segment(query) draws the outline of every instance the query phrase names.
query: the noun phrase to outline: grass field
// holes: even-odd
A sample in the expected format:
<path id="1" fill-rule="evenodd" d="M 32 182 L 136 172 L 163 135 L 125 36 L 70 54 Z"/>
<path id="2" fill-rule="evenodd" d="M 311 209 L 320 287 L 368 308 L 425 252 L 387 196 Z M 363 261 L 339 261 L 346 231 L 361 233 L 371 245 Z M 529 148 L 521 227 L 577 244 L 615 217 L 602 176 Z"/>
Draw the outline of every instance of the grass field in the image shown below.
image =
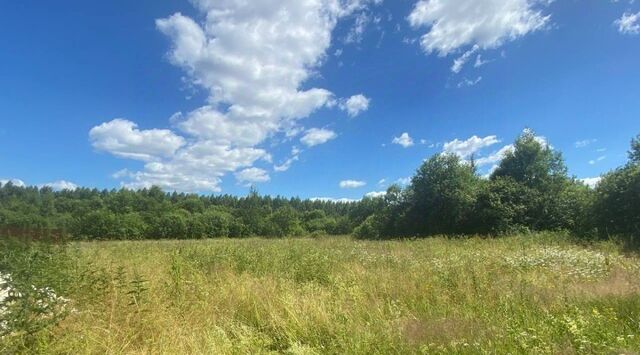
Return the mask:
<path id="1" fill-rule="evenodd" d="M 580 246 L 559 235 L 539 234 L 495 239 L 466 238 L 462 239 L 436 238 L 387 242 L 356 241 L 348 237 L 308 239 L 267 239 L 72 243 L 68 248 L 10 247 L 1 252 L 3 269 L 15 280 L 53 289 L 59 302 L 47 310 L 59 312 L 59 320 L 26 333 L 18 328 L 0 339 L 0 352 L 83 353 L 289 353 L 293 354 L 458 353 L 631 353 L 640 352 L 640 257 L 623 254 L 615 244 L 609 242 Z M 39 318 L 23 314 L 23 328 Z"/>

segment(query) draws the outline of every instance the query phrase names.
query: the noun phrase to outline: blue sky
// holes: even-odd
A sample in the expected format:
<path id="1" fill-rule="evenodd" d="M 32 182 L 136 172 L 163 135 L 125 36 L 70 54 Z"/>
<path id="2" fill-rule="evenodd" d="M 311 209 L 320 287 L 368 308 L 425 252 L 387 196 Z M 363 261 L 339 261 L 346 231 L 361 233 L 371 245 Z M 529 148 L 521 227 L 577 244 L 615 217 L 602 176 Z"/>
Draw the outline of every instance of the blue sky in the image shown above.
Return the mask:
<path id="1" fill-rule="evenodd" d="M 629 139 L 640 131 L 640 4 L 628 1 L 508 0 L 304 0 L 252 1 L 249 8 L 241 0 L 54 2 L 22 0 L 0 4 L 5 17 L 0 38 L 0 180 L 18 179 L 30 185 L 138 188 L 156 184 L 168 190 L 214 193 L 245 194 L 252 183 L 264 194 L 304 197 L 359 198 L 412 175 L 423 159 L 443 151 L 482 159 L 481 174 L 488 173 L 521 130 L 528 126 L 563 154 L 572 176 L 591 179 L 625 162 Z"/>

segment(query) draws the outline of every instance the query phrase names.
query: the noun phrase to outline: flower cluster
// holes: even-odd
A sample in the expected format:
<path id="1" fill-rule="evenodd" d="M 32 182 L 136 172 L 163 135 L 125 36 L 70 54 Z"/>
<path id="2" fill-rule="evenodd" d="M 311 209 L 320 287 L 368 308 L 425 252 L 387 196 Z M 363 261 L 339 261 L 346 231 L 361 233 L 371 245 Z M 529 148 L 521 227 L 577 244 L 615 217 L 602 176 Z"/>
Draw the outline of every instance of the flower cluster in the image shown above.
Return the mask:
<path id="1" fill-rule="evenodd" d="M 525 253 L 515 255 L 505 256 L 504 260 L 508 266 L 519 268 L 545 268 L 565 273 L 567 276 L 584 279 L 596 279 L 607 275 L 611 269 L 612 263 L 617 262 L 620 257 L 615 255 L 609 255 L 596 251 L 584 249 L 572 248 L 563 248 L 555 246 L 550 246 L 538 249 L 530 250 Z"/>
<path id="2" fill-rule="evenodd" d="M 18 303 L 23 301 L 30 304 L 31 311 L 35 313 L 39 322 L 46 321 L 52 321 L 66 312 L 69 301 L 67 298 L 57 295 L 55 291 L 50 287 L 38 288 L 32 285 L 30 290 L 27 292 L 28 296 L 15 290 L 11 285 L 13 281 L 10 275 L 0 273 L 0 334 L 10 333 L 12 328 L 11 324 L 15 317 L 10 310 Z"/>
<path id="3" fill-rule="evenodd" d="M 0 334 L 7 328 L 7 322 L 3 317 L 7 311 L 7 306 L 6 308 L 5 302 L 9 297 L 11 290 L 9 283 L 10 281 L 10 276 L 0 273 Z"/>

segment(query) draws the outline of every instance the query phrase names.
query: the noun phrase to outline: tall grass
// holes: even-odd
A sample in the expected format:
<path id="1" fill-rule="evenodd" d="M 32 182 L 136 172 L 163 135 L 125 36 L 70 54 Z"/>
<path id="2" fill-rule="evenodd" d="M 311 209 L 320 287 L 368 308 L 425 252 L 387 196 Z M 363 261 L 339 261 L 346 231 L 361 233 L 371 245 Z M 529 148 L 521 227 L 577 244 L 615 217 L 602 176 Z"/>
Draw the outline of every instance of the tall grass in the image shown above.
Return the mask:
<path id="1" fill-rule="evenodd" d="M 290 353 L 294 354 L 457 353 L 631 353 L 640 351 L 640 257 L 623 255 L 613 242 L 579 246 L 558 235 L 540 234 L 494 239 L 466 238 L 440 238 L 384 242 L 356 241 L 347 237 L 308 239 L 271 239 L 78 243 L 37 252 L 47 260 L 27 266 L 39 277 L 22 280 L 50 288 L 68 301 L 65 314 L 33 332 L 15 329 L 0 340 L 0 352 L 93 353 Z M 1 251 L 0 271 L 24 278 L 19 255 L 33 255 L 35 246 L 16 246 Z"/>

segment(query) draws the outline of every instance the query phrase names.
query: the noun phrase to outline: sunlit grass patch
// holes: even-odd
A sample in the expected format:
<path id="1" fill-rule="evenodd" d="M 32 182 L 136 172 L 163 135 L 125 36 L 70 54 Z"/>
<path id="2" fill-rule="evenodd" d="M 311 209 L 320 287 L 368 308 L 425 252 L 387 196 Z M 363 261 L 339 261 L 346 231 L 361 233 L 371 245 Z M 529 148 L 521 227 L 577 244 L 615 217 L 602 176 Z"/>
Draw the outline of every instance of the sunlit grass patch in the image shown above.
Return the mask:
<path id="1" fill-rule="evenodd" d="M 486 353 L 631 352 L 640 350 L 640 298 L 638 287 L 640 258 L 621 254 L 617 246 L 610 243 L 578 246 L 558 235 L 528 235 L 496 239 L 442 237 L 420 240 L 390 241 L 356 241 L 348 237 L 305 239 L 269 239 L 76 243 L 64 249 L 55 248 L 40 254 L 63 265 L 46 278 L 43 270 L 34 272 L 33 282 L 52 281 L 72 304 L 74 311 L 37 333 L 31 343 L 18 336 L 3 339 L 0 352 L 28 352 L 36 348 L 49 353 L 296 353 L 306 354 L 435 353 Z M 6 271 L 16 270 L 20 274 L 21 267 L 3 264 Z M 37 268 L 51 267 L 43 262 Z"/>

